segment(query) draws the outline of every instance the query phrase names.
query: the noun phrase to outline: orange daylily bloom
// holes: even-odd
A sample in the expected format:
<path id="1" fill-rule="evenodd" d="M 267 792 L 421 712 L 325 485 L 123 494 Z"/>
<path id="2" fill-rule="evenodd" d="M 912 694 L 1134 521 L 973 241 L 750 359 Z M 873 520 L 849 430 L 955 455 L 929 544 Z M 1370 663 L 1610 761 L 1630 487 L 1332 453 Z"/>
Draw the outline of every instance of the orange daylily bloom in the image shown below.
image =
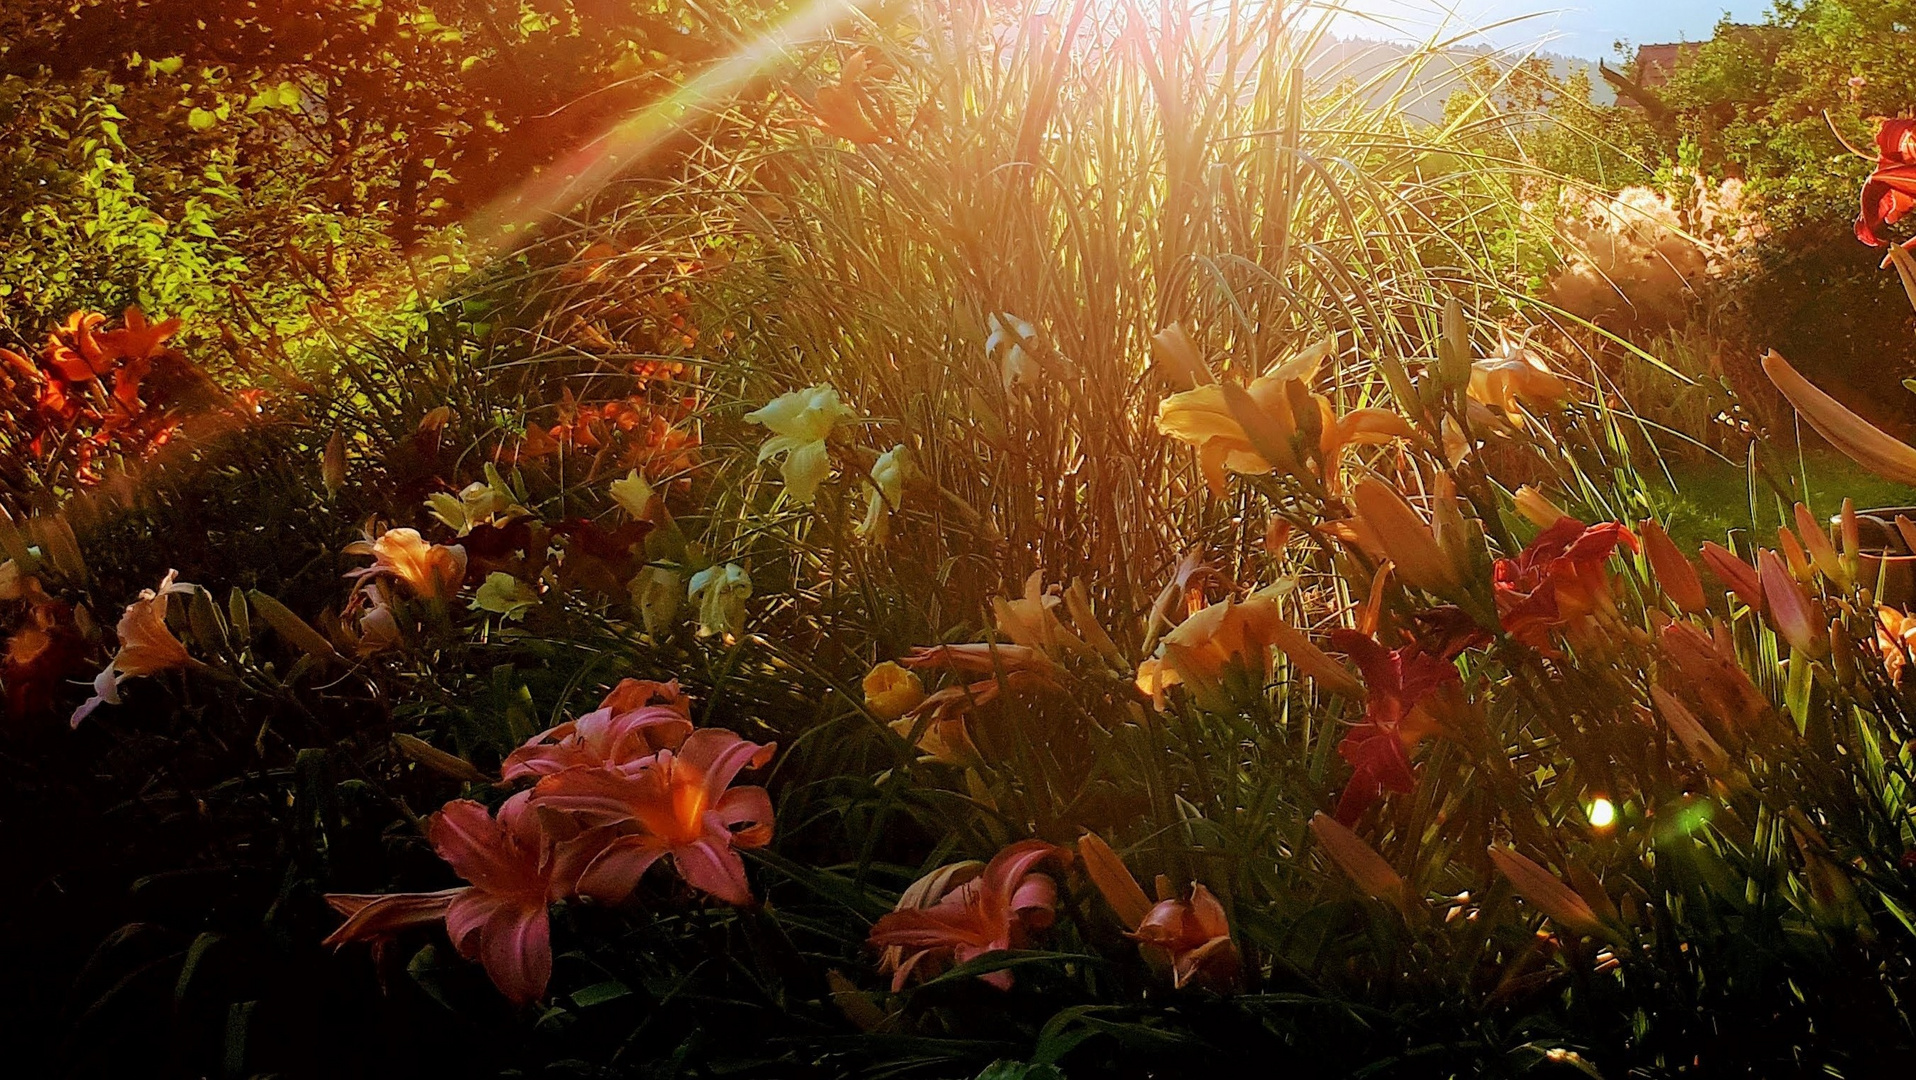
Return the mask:
<path id="1" fill-rule="evenodd" d="M 893 134 L 894 123 L 874 99 L 865 83 L 867 79 L 887 77 L 891 70 L 886 64 L 873 65 L 864 51 L 852 54 L 844 63 L 840 78 L 836 84 L 818 87 L 812 108 L 817 126 L 828 133 L 856 144 L 867 145 L 882 142 Z"/>
<path id="2" fill-rule="evenodd" d="M 947 962 L 964 963 L 992 953 L 1021 948 L 1032 933 L 1048 928 L 1055 919 L 1057 892 L 1053 878 L 1035 870 L 1043 862 L 1069 860 L 1068 851 L 1041 840 L 1029 839 L 1008 846 L 980 869 L 973 863 L 934 872 L 926 888 L 908 890 L 906 896 L 915 901 L 877 920 L 867 938 L 873 946 L 912 951 L 888 965 L 894 970 L 893 991 L 901 990 L 914 970 L 926 972 Z M 1013 981 L 1011 971 L 1001 970 L 979 976 L 981 981 L 1000 989 L 1009 989 Z"/>
<path id="3" fill-rule="evenodd" d="M 1893 607 L 1879 605 L 1877 609 L 1877 622 L 1875 636 L 1878 651 L 1890 681 L 1899 684 L 1912 655 L 1916 655 L 1916 617 Z"/>
<path id="4" fill-rule="evenodd" d="M 197 663 L 164 621 L 170 594 L 194 591 L 198 586 L 176 581 L 177 573 L 170 570 L 164 577 L 158 590 L 142 590 L 140 598 L 126 608 L 116 628 L 120 648 L 94 681 L 95 693 L 72 714 L 70 723 L 75 727 L 102 704 L 119 704 L 118 685 L 127 678 L 149 676 L 165 670 L 191 666 Z"/>
<path id="5" fill-rule="evenodd" d="M 775 749 L 775 744 L 757 745 L 721 728 L 695 730 L 676 750 L 664 749 L 629 773 L 601 768 L 574 768 L 543 778 L 533 790 L 535 807 L 566 816 L 584 831 L 560 846 L 583 865 L 576 890 L 581 894 L 611 904 L 625 900 L 651 865 L 667 855 L 686 884 L 739 907 L 753 902 L 739 849 L 764 847 L 772 837 L 773 809 L 769 794 L 760 786 L 731 786 L 740 770 L 765 766 Z"/>
<path id="6" fill-rule="evenodd" d="M 1500 621 L 1510 636 L 1542 652 L 1554 652 L 1552 633 L 1558 629 L 1579 630 L 1591 616 L 1615 613 L 1606 563 L 1619 543 L 1634 550 L 1637 546 L 1635 535 L 1618 523 L 1609 522 L 1587 527 L 1574 517 L 1564 517 L 1540 534 L 1515 557 L 1496 560 L 1492 573 Z"/>
<path id="7" fill-rule="evenodd" d="M 1167 898 L 1156 904 L 1132 933 L 1148 957 L 1170 966 L 1174 988 L 1198 985 L 1222 992 L 1234 989 L 1241 975 L 1241 960 L 1230 934 L 1229 922 L 1221 903 L 1201 884 L 1193 882 L 1188 899 Z"/>
<path id="8" fill-rule="evenodd" d="M 862 680 L 863 699 L 867 710 L 879 719 L 888 722 L 897 720 L 914 710 L 926 699 L 924 684 L 917 674 L 892 661 L 886 661 L 873 667 Z"/>
<path id="9" fill-rule="evenodd" d="M 447 601 L 456 595 L 466 575 L 467 555 L 464 546 L 427 543 L 417 530 L 409 528 L 389 529 L 377 538 L 353 542 L 344 551 L 349 554 L 372 555 L 375 561 L 371 566 L 352 572 L 347 576 L 359 579 L 377 575 L 387 576 L 401 582 L 418 598 Z"/>

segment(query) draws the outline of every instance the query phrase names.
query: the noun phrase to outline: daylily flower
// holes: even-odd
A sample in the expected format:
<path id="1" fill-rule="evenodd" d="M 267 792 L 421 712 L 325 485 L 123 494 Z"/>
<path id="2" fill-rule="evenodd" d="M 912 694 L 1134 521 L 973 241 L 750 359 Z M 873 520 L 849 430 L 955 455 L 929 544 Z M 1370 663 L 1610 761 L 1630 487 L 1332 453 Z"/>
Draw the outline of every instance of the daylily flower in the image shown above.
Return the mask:
<path id="1" fill-rule="evenodd" d="M 1796 651 L 1809 655 L 1822 655 L 1826 642 L 1821 611 L 1789 574 L 1774 551 L 1763 551 L 1759 558 L 1759 574 L 1769 620 L 1779 633 Z"/>
<path id="2" fill-rule="evenodd" d="M 1213 381 L 1167 397 L 1159 404 L 1157 431 L 1196 449 L 1202 473 L 1213 492 L 1222 495 L 1226 489 L 1226 471 L 1258 476 L 1275 470 L 1302 476 L 1305 463 L 1298 456 L 1301 449 L 1319 462 L 1322 483 L 1333 493 L 1341 490 L 1340 462 L 1344 447 L 1361 443 L 1380 443 L 1414 436 L 1407 420 L 1392 411 L 1372 408 L 1356 410 L 1339 418 L 1326 398 L 1309 387 L 1332 345 L 1327 340 L 1302 351 L 1241 389 Z"/>
<path id="3" fill-rule="evenodd" d="M 518 503 L 516 497 L 493 465 L 488 462 L 485 468 L 487 480 L 470 483 L 456 495 L 445 492 L 436 492 L 427 497 L 426 506 L 434 517 L 463 537 L 473 532 L 475 528 L 529 516 L 530 512 Z"/>
<path id="4" fill-rule="evenodd" d="M 1057 687 L 1058 668 L 1043 652 L 1024 645 L 976 642 L 917 648 L 902 659 L 903 666 L 915 669 L 937 667 L 982 679 L 943 688 L 926 696 L 919 704 L 892 724 L 894 730 L 907 737 L 921 716 L 930 715 L 932 725 L 919 740 L 919 746 L 943 761 L 962 764 L 965 752 L 976 753 L 963 726 L 963 715 L 995 700 L 1003 688 L 1023 692 Z"/>
<path id="5" fill-rule="evenodd" d="M 1876 474 L 1904 485 L 1916 484 L 1916 449 L 1874 426 L 1800 375 L 1781 355 L 1772 350 L 1761 360 L 1765 373 L 1802 418 L 1842 453 Z"/>
<path id="6" fill-rule="evenodd" d="M 480 803 L 455 799 L 432 816 L 426 831 L 436 851 L 470 885 L 434 893 L 377 895 L 329 894 L 326 901 L 349 919 L 323 943 L 336 946 L 354 941 L 377 941 L 408 927 L 443 921 L 456 948 L 466 958 L 481 961 L 494 984 L 515 1004 L 527 1004 L 542 995 L 552 971 L 547 906 L 570 893 L 573 867 L 560 860 L 543 835 L 529 802 L 531 792 L 521 792 L 502 804 L 495 819 Z"/>
<path id="7" fill-rule="evenodd" d="M 1562 378 L 1548 368 L 1542 360 L 1522 345 L 1507 343 L 1497 356 L 1472 363 L 1467 393 L 1469 398 L 1487 406 L 1493 406 L 1507 415 L 1518 415 L 1520 402 L 1543 408 L 1553 408 L 1569 396 L 1570 388 Z"/>
<path id="8" fill-rule="evenodd" d="M 355 595 L 341 619 L 342 629 L 356 655 L 366 657 L 399 645 L 403 636 L 394 611 L 390 585 L 382 580 L 367 581 Z M 352 619 L 358 611 L 356 626 Z"/>
<path id="9" fill-rule="evenodd" d="M 1916 205 L 1916 119 L 1879 119 L 1875 138 L 1879 156 L 1877 165 L 1861 191 L 1861 210 L 1855 224 L 1855 235 L 1865 244 L 1876 247 L 1886 243 L 1880 232 L 1887 225 L 1894 224 Z"/>
<path id="10" fill-rule="evenodd" d="M 1222 992 L 1236 987 L 1241 971 L 1241 958 L 1231 939 L 1228 921 L 1221 905 L 1202 884 L 1193 883 L 1188 900 L 1165 896 L 1169 883 L 1160 877 L 1160 901 L 1154 905 L 1111 847 L 1095 834 L 1087 832 L 1079 839 L 1078 850 L 1089 877 L 1136 940 L 1147 960 L 1156 968 L 1170 972 L 1175 989 L 1194 984 Z"/>
<path id="11" fill-rule="evenodd" d="M 886 661 L 873 667 L 863 679 L 862 686 L 865 707 L 878 719 L 889 722 L 905 716 L 925 700 L 926 694 L 922 681 L 917 674 L 893 661 Z"/>
<path id="12" fill-rule="evenodd" d="M 1892 683 L 1899 684 L 1910 663 L 1910 657 L 1916 654 L 1916 617 L 1892 607 L 1879 605 L 1877 609 L 1876 644 L 1887 675 Z"/>
<path id="13" fill-rule="evenodd" d="M 1227 599 L 1190 615 L 1161 640 L 1159 656 L 1140 664 L 1136 682 L 1140 690 L 1161 703 L 1165 688 L 1183 683 L 1201 696 L 1214 699 L 1222 690 L 1232 670 L 1250 677 L 1260 689 L 1273 672 L 1273 648 L 1281 649 L 1298 670 L 1318 681 L 1325 691 L 1347 697 L 1362 697 L 1364 688 L 1351 672 L 1309 641 L 1308 637 L 1285 621 L 1274 598 L 1254 594 L 1242 601 Z"/>
<path id="14" fill-rule="evenodd" d="M 1032 932 L 1048 928 L 1055 920 L 1056 884 L 1050 876 L 1034 871 L 1044 861 L 1069 859 L 1068 852 L 1041 840 L 1031 839 L 1009 845 L 980 870 L 973 863 L 970 872 L 934 872 L 934 887 L 906 892 L 916 902 L 884 916 L 873 925 L 868 940 L 873 946 L 909 949 L 909 955 L 891 965 L 894 970 L 892 990 L 901 991 L 912 972 L 948 962 L 965 963 L 985 955 L 1023 947 Z M 980 980 L 1000 989 L 1010 989 L 1013 973 L 1003 969 L 980 976 Z"/>
<path id="15" fill-rule="evenodd" d="M 95 693 L 72 714 L 70 724 L 75 727 L 102 704 L 119 704 L 118 685 L 127 678 L 148 676 L 169 669 L 192 666 L 197 663 L 165 623 L 165 615 L 169 596 L 175 593 L 191 593 L 197 586 L 176 581 L 177 572 L 169 570 L 157 590 L 142 590 L 139 599 L 127 606 L 116 628 L 120 648 L 94 681 Z"/>
<path id="16" fill-rule="evenodd" d="M 608 486 L 609 494 L 625 513 L 634 520 L 643 520 L 647 509 L 655 494 L 654 490 L 637 469 L 632 469 L 625 478 L 615 481 Z"/>
<path id="17" fill-rule="evenodd" d="M 1487 850 L 1497 869 L 1509 880 L 1516 892 L 1566 930 L 1583 936 L 1604 937 L 1607 932 L 1589 902 L 1539 864 L 1507 847 L 1492 844 Z"/>
<path id="18" fill-rule="evenodd" d="M 344 552 L 349 554 L 374 556 L 373 565 L 349 573 L 347 577 L 361 580 L 376 576 L 385 576 L 403 583 L 414 595 L 422 599 L 444 601 L 456 595 L 465 577 L 467 565 L 466 551 L 462 546 L 430 544 L 413 528 L 399 528 L 386 531 L 379 538 L 357 541 L 348 545 Z"/>
<path id="19" fill-rule="evenodd" d="M 1008 393 L 1019 386 L 1035 381 L 1039 373 L 1037 362 L 1031 357 L 1027 347 L 1036 343 L 1037 333 L 1035 326 L 1026 320 L 1007 314 L 1003 318 L 996 312 L 987 314 L 987 338 L 985 344 L 986 357 L 999 361 L 1003 386 Z"/>
<path id="20" fill-rule="evenodd" d="M 867 145 L 884 141 L 892 124 L 890 117 L 878 108 L 864 84 L 868 78 L 882 77 L 891 70 L 888 65 L 873 65 L 865 52 L 859 51 L 844 60 L 838 83 L 819 87 L 812 107 L 817 125 L 828 133 L 856 144 Z"/>
<path id="21" fill-rule="evenodd" d="M 759 449 L 757 460 L 760 464 L 783 453 L 781 473 L 792 501 L 809 505 L 831 470 L 825 441 L 837 424 L 855 419 L 856 414 L 840 401 L 837 391 L 829 385 L 821 384 L 781 395 L 762 408 L 746 415 L 746 421 L 765 426 L 774 434 Z"/>
<path id="22" fill-rule="evenodd" d="M 1707 611 L 1707 599 L 1695 567 L 1675 545 L 1661 525 L 1651 519 L 1644 519 L 1640 524 L 1644 550 L 1657 584 L 1663 593 L 1675 603 L 1680 611 L 1695 615 Z"/>
<path id="23" fill-rule="evenodd" d="M 1365 719 L 1340 742 L 1339 753 L 1355 770 L 1338 804 L 1336 818 L 1347 824 L 1356 820 L 1385 790 L 1406 793 L 1415 788 L 1408 751 L 1436 728 L 1436 721 L 1420 707 L 1433 692 L 1459 681 L 1454 664 L 1410 645 L 1391 651 L 1369 637 L 1351 630 L 1337 630 L 1331 636 L 1332 647 L 1348 654 L 1361 670 L 1367 691 Z"/>
<path id="24" fill-rule="evenodd" d="M 1540 528 L 1548 529 L 1562 519 L 1571 516 L 1553 502 L 1539 489 L 1528 485 L 1523 485 L 1514 493 L 1513 504 L 1519 514 Z"/>
<path id="25" fill-rule="evenodd" d="M 1307 826 L 1329 857 L 1363 891 L 1375 898 L 1401 906 L 1409 904 L 1410 899 L 1406 884 L 1402 878 L 1378 852 L 1349 828 L 1320 811 L 1313 815 Z"/>
<path id="26" fill-rule="evenodd" d="M 730 563 L 723 566 L 712 566 L 695 574 L 688 584 L 688 600 L 698 605 L 699 637 L 722 636 L 733 639 L 742 632 L 745 616 L 745 603 L 752 593 L 752 583 L 746 571 L 736 563 Z"/>
<path id="27" fill-rule="evenodd" d="M 469 606 L 473 609 L 497 614 L 508 620 L 519 620 L 540 603 L 539 593 L 530 585 L 505 572 L 493 572 L 482 582 Z"/>
<path id="28" fill-rule="evenodd" d="M 639 612 L 646 633 L 655 637 L 672 625 L 687 588 L 677 572 L 667 567 L 648 566 L 635 575 L 627 585 L 633 607 Z"/>
<path id="29" fill-rule="evenodd" d="M 1804 503 L 1799 502 L 1794 505 L 1793 515 L 1806 552 L 1816 570 L 1843 588 L 1848 588 L 1852 577 L 1831 540 L 1826 526 L 1819 522 Z"/>
<path id="30" fill-rule="evenodd" d="M 1551 636 L 1556 629 L 1580 627 L 1589 616 L 1615 613 L 1606 562 L 1620 542 L 1634 550 L 1638 544 L 1633 534 L 1616 522 L 1588 526 L 1574 518 L 1564 517 L 1540 534 L 1516 557 L 1497 560 L 1492 573 L 1500 620 L 1505 630 L 1518 640 L 1542 652 L 1553 652 Z"/>
<path id="31" fill-rule="evenodd" d="M 1235 988 L 1241 973 L 1241 959 L 1230 935 L 1230 927 L 1222 904 L 1200 883 L 1192 883 L 1189 899 L 1166 898 L 1154 906 L 1133 933 L 1146 955 L 1170 966 L 1175 989 L 1195 984 L 1222 992 Z"/>
<path id="32" fill-rule="evenodd" d="M 743 907 L 753 900 L 738 849 L 763 847 L 772 836 L 773 808 L 768 794 L 762 786 L 730 786 L 740 770 L 765 766 L 776 746 L 752 743 L 725 729 L 707 728 L 692 732 L 676 751 L 665 749 L 632 772 L 577 767 L 542 779 L 533 790 L 536 806 L 569 817 L 586 832 L 560 846 L 569 851 L 594 852 L 588 860 L 583 854 L 577 892 L 609 904 L 624 901 L 653 862 L 667 856 L 684 882 L 725 902 Z"/>
<path id="33" fill-rule="evenodd" d="M 507 756 L 501 768 L 502 781 L 553 775 L 574 767 L 605 768 L 627 773 L 654 759 L 660 750 L 678 750 L 693 731 L 689 700 L 679 689 L 677 682 L 659 683 L 647 680 L 625 679 L 603 700 L 599 709 L 540 733 Z"/>
<path id="34" fill-rule="evenodd" d="M 870 471 L 871 490 L 866 515 L 853 532 L 858 537 L 882 544 L 887 536 L 890 513 L 901 504 L 908 452 L 905 446 L 901 444 L 879 456 Z"/>
<path id="35" fill-rule="evenodd" d="M 1084 652 L 1084 643 L 1066 628 L 1055 612 L 1064 602 L 1056 588 L 1046 590 L 1041 569 L 1032 573 L 1025 581 L 1023 597 L 1017 599 L 993 598 L 993 611 L 998 633 L 1018 645 L 1035 650 L 1052 659 L 1059 659 L 1066 650 Z"/>

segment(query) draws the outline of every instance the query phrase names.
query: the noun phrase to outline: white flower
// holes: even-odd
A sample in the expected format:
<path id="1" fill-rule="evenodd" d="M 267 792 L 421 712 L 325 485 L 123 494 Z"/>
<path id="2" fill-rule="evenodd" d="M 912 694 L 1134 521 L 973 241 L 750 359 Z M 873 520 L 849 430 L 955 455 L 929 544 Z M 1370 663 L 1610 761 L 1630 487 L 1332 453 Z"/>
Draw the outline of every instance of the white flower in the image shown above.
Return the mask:
<path id="1" fill-rule="evenodd" d="M 855 530 L 855 535 L 882 544 L 888 533 L 889 515 L 902 501 L 903 483 L 909 463 L 907 449 L 902 443 L 878 457 L 870 472 L 871 489 L 870 500 L 864 520 Z"/>
<path id="2" fill-rule="evenodd" d="M 1036 380 L 1038 373 L 1037 365 L 1024 347 L 1036 340 L 1036 329 L 1031 323 L 1015 316 L 1005 316 L 1010 320 L 1008 325 L 997 313 L 988 314 L 988 335 L 985 345 L 987 358 L 999 360 L 1005 390 L 1009 391 L 1019 385 Z"/>
<path id="3" fill-rule="evenodd" d="M 821 384 L 782 395 L 762 408 L 747 415 L 745 420 L 766 426 L 774 435 L 760 447 L 757 459 L 760 464 L 779 454 L 786 455 L 780 472 L 791 496 L 798 503 L 809 504 L 831 469 L 824 442 L 836 425 L 855 418 L 856 414 L 841 402 L 835 388 Z"/>
<path id="4" fill-rule="evenodd" d="M 752 594 L 752 584 L 746 571 L 737 564 L 731 563 L 721 567 L 710 567 L 695 574 L 689 584 L 688 599 L 698 605 L 699 637 L 720 635 L 735 637 L 742 631 L 745 614 L 745 602 Z"/>

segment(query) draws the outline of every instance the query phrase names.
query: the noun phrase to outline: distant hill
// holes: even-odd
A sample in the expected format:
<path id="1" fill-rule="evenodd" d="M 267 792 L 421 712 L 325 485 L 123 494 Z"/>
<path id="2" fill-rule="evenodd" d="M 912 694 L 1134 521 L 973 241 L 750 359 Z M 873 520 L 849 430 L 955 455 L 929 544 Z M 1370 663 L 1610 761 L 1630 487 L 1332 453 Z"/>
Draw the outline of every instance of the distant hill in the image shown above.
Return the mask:
<path id="1" fill-rule="evenodd" d="M 1605 105 L 1615 103 L 1614 91 L 1597 74 L 1596 62 L 1542 51 L 1531 53 L 1480 46 L 1458 46 L 1424 57 L 1413 71 L 1406 67 L 1408 58 L 1421 51 L 1419 47 L 1397 42 L 1368 40 L 1360 38 L 1328 38 L 1314 51 L 1306 67 L 1309 77 L 1332 84 L 1350 79 L 1360 83 L 1383 77 L 1368 96 L 1380 103 L 1402 90 L 1409 115 L 1432 122 L 1442 119 L 1445 100 L 1462 85 L 1460 69 L 1487 56 L 1510 66 L 1533 56 L 1549 63 L 1552 74 L 1563 79 L 1581 70 L 1593 84 L 1593 101 Z"/>

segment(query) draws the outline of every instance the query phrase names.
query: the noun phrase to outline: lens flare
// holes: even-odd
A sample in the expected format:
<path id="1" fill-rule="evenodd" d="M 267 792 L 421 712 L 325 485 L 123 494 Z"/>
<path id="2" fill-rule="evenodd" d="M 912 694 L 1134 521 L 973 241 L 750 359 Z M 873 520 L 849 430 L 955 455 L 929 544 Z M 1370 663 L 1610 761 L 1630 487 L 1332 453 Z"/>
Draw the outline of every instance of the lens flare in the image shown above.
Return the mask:
<path id="1" fill-rule="evenodd" d="M 1616 810 L 1614 804 L 1606 798 L 1598 797 L 1593 800 L 1588 809 L 1588 821 L 1594 828 L 1605 829 L 1611 827 L 1616 821 Z"/>

